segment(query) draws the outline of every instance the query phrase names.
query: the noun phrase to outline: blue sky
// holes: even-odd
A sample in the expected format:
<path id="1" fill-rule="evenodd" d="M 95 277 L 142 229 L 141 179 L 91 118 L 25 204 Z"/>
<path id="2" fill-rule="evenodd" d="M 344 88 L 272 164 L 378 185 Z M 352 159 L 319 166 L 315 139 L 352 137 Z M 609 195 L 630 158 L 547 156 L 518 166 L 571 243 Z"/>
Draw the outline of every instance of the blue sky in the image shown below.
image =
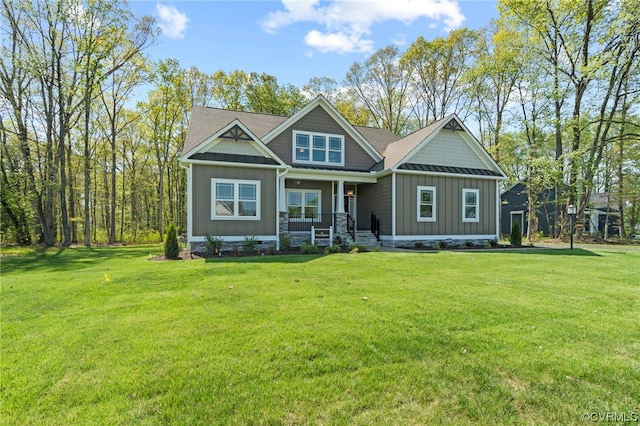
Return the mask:
<path id="1" fill-rule="evenodd" d="M 476 29 L 486 25 L 497 16 L 496 1 L 484 0 L 339 0 L 322 1 L 316 0 L 249 1 L 245 0 L 173 1 L 157 1 L 131 0 L 130 5 L 136 16 L 152 15 L 163 30 L 159 43 L 147 51 L 151 59 L 176 58 L 184 69 L 193 66 L 208 74 L 220 70 L 227 72 L 237 69 L 249 72 L 267 73 L 275 76 L 280 84 L 288 83 L 301 87 L 313 77 L 331 77 L 340 84 L 353 62 L 363 62 L 375 51 L 391 44 L 397 45 L 402 52 L 419 36 L 429 39 L 445 36 L 452 29 L 463 27 Z"/>

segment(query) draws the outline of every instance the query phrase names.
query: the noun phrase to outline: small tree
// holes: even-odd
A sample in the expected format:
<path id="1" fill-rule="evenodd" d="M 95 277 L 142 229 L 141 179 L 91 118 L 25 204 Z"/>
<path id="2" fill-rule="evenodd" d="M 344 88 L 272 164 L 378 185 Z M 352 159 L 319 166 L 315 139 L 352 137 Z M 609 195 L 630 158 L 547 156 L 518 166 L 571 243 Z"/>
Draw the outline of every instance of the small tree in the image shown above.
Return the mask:
<path id="1" fill-rule="evenodd" d="M 164 254 L 165 258 L 171 259 L 175 259 L 179 258 L 180 248 L 177 236 L 177 231 L 175 225 L 171 224 L 168 229 L 165 235 L 164 248 Z"/>
<path id="2" fill-rule="evenodd" d="M 510 241 L 512 246 L 521 246 L 522 240 L 522 234 L 519 221 L 516 220 L 513 224 L 510 237 Z"/>

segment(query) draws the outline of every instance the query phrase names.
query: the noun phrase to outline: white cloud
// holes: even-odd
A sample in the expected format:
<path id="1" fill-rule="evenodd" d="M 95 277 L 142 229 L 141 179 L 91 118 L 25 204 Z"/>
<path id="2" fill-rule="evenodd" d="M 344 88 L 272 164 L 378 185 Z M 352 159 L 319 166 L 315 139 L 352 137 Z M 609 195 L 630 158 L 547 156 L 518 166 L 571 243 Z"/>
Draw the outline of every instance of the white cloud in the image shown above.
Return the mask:
<path id="1" fill-rule="evenodd" d="M 157 3 L 156 6 L 159 18 L 159 26 L 163 34 L 171 38 L 183 38 L 187 25 L 190 20 L 183 12 L 181 12 L 174 7 Z"/>
<path id="2" fill-rule="evenodd" d="M 355 52 L 368 52 L 373 50 L 374 42 L 366 37 L 371 35 L 371 27 L 376 23 L 391 20 L 397 20 L 407 24 L 421 18 L 427 18 L 440 22 L 447 31 L 460 27 L 465 19 L 456 0 L 333 0 L 320 2 L 320 0 L 282 0 L 284 10 L 269 13 L 262 23 L 263 30 L 271 34 L 282 28 L 301 22 L 315 23 L 323 27 L 324 31 L 317 29 L 310 30 L 305 37 L 305 42 L 317 51 L 342 53 Z"/>
<path id="3" fill-rule="evenodd" d="M 330 52 L 336 52 L 342 54 L 350 52 L 367 52 L 371 51 L 374 42 L 363 38 L 361 34 L 347 34 L 342 32 L 326 33 L 322 33 L 316 30 L 311 30 L 305 37 L 305 43 L 323 53 Z"/>

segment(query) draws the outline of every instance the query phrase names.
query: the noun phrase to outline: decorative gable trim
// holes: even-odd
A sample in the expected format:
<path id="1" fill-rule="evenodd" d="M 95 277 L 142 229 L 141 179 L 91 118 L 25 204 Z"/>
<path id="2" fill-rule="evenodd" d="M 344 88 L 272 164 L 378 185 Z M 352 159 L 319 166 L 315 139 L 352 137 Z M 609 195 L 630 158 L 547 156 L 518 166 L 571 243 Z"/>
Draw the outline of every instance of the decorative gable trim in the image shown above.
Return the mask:
<path id="1" fill-rule="evenodd" d="M 193 149 L 182 156 L 182 162 L 205 161 L 216 161 L 253 164 L 278 165 L 286 168 L 286 164 L 251 132 L 240 120 L 234 119 L 233 121 L 219 130 Z M 243 141 L 250 144 L 258 152 L 264 156 L 262 157 L 243 155 L 236 155 L 230 156 L 225 153 L 213 153 L 211 151 L 215 146 L 223 141 L 230 141 L 232 140 L 236 142 Z M 264 158 L 264 160 L 259 160 L 259 158 Z"/>
<path id="2" fill-rule="evenodd" d="M 464 132 L 465 130 L 457 120 L 453 117 L 443 126 L 443 130 L 444 129 L 455 131 L 462 131 Z"/>
<path id="3" fill-rule="evenodd" d="M 314 109 L 319 106 L 362 148 L 370 156 L 377 162 L 383 159 L 382 155 L 347 121 L 323 95 L 319 95 L 304 107 L 287 119 L 264 136 L 263 141 L 266 146 L 280 134 Z"/>
<path id="4" fill-rule="evenodd" d="M 236 124 L 220 136 L 220 138 L 228 139 L 232 139 L 236 141 L 243 140 L 249 141 L 253 140 L 240 126 Z"/>

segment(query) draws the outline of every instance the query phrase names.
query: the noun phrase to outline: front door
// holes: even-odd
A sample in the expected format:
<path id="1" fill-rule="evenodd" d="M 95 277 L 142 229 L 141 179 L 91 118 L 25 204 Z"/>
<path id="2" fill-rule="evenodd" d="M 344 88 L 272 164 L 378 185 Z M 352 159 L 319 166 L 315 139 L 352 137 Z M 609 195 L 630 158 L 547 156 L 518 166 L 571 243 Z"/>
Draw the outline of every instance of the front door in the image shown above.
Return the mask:
<path id="1" fill-rule="evenodd" d="M 356 216 L 356 199 L 355 195 L 345 195 L 344 200 L 344 206 L 345 212 L 355 218 Z"/>

